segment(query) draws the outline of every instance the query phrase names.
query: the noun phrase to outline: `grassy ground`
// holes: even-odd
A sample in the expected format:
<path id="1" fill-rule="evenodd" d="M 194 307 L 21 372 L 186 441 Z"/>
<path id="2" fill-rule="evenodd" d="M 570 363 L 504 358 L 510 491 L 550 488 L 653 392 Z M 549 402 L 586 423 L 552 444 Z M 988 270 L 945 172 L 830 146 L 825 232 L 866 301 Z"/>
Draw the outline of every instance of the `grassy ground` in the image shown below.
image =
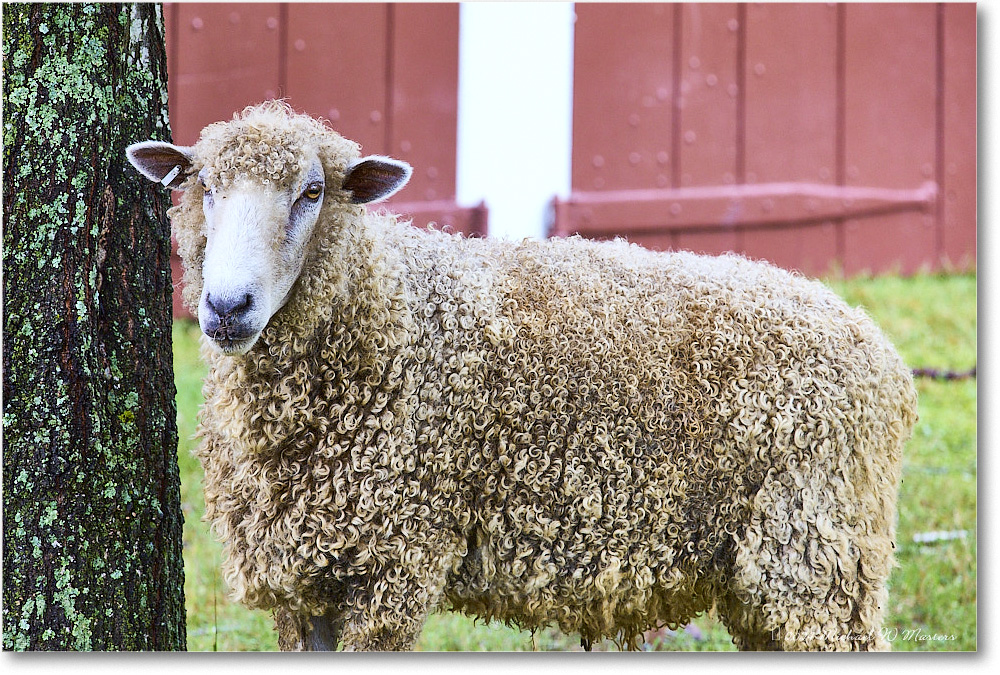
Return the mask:
<path id="1" fill-rule="evenodd" d="M 919 380 L 920 420 L 906 454 L 898 527 L 898 567 L 891 580 L 888 632 L 894 650 L 973 651 L 977 646 L 977 451 L 977 380 L 946 381 Z M 200 519 L 204 511 L 200 467 L 192 455 L 195 418 L 201 401 L 200 382 L 205 370 L 197 355 L 197 325 L 178 321 L 174 328 L 174 342 L 183 505 L 188 636 L 190 650 L 276 650 L 270 615 L 229 604 L 219 572 L 221 548 Z M 976 276 L 923 276 L 907 279 L 891 277 L 830 282 L 851 304 L 864 306 L 887 332 L 911 367 L 966 370 L 976 364 Z M 484 624 L 456 614 L 442 613 L 430 617 L 417 647 L 423 650 L 579 650 L 579 638 L 544 629 L 533 634 L 495 624 Z M 710 617 L 701 617 L 684 631 L 649 634 L 647 649 L 712 651 L 734 649 L 725 629 Z M 929 532 L 957 532 L 953 538 L 925 544 L 914 540 Z M 609 642 L 594 648 L 614 649 Z"/>

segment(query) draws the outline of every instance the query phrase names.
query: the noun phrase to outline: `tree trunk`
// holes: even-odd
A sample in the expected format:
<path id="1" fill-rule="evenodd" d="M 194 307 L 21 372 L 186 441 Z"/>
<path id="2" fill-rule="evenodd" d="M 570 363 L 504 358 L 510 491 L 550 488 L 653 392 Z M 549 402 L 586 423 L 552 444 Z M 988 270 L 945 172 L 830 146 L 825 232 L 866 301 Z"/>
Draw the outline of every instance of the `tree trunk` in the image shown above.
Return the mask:
<path id="1" fill-rule="evenodd" d="M 166 194 L 128 167 L 124 149 L 130 142 L 152 138 L 169 139 L 166 99 L 166 64 L 161 5 L 5 4 L 3 12 L 4 113 L 3 244 L 3 508 L 3 648 L 7 650 L 156 650 L 185 648 L 182 542 L 174 387 L 172 376 L 170 244 Z"/>

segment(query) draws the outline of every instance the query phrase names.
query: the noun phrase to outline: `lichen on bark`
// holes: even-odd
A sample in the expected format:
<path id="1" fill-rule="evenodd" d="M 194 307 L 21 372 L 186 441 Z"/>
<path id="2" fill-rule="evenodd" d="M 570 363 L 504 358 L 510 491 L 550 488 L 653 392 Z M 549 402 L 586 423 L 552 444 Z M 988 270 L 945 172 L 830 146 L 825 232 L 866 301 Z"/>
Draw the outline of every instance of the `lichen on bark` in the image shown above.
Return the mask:
<path id="1" fill-rule="evenodd" d="M 4 107 L 3 364 L 4 650 L 184 649 L 185 643 L 180 499 L 171 348 L 170 243 L 166 196 L 128 168 L 123 151 L 129 143 L 150 138 L 169 139 L 162 6 L 151 4 L 5 4 L 3 12 Z"/>

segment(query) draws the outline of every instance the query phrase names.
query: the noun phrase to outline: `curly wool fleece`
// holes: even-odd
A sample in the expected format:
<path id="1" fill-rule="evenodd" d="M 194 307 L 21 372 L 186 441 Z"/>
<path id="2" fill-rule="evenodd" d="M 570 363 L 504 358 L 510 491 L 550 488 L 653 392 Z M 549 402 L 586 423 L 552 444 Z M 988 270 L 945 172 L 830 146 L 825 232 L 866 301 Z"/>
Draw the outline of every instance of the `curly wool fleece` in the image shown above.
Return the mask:
<path id="1" fill-rule="evenodd" d="M 351 204 L 338 187 L 359 146 L 284 106 L 269 104 L 206 130 L 194 153 L 221 180 L 296 181 L 302 147 L 319 148 L 329 189 L 305 266 L 291 297 L 246 356 L 227 356 L 205 347 L 211 370 L 205 384 L 198 455 L 204 467 L 207 515 L 225 546 L 224 574 L 235 598 L 252 607 L 275 609 L 282 647 L 304 648 L 319 630 L 355 649 L 410 649 L 429 611 L 442 606 L 528 628 L 554 624 L 588 642 L 608 636 L 633 647 L 648 628 L 681 625 L 713 606 L 741 649 L 881 649 L 887 578 L 893 563 L 895 506 L 903 446 L 915 421 L 916 398 L 909 371 L 872 321 L 818 283 L 743 257 L 651 252 L 621 241 L 599 243 L 576 238 L 514 243 L 422 231 Z M 187 303 L 196 307 L 205 238 L 200 189 L 188 189 L 172 217 L 187 269 Z"/>

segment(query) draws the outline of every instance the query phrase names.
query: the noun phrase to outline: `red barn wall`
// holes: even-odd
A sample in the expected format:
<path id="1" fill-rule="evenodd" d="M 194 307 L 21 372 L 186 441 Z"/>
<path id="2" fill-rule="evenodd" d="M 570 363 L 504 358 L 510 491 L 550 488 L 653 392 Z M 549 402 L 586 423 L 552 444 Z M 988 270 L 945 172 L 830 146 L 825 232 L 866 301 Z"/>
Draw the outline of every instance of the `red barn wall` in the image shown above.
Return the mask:
<path id="1" fill-rule="evenodd" d="M 736 251 L 810 274 L 914 271 L 947 267 L 974 268 L 976 259 L 976 9 L 974 4 L 662 4 L 580 3 L 575 7 L 572 191 L 567 199 L 555 198 L 550 234 L 626 238 L 655 249 L 681 248 L 710 253 Z M 486 207 L 460 208 L 455 203 L 458 102 L 459 6 L 455 4 L 169 3 L 165 5 L 171 122 L 176 143 L 192 144 L 203 127 L 265 98 L 284 97 L 297 109 L 328 119 L 337 130 L 362 144 L 364 153 L 388 154 L 409 161 L 416 169 L 410 184 L 389 205 L 421 225 L 433 221 L 471 235 L 486 234 Z"/>
<path id="2" fill-rule="evenodd" d="M 577 4 L 571 196 L 556 202 L 552 235 L 623 236 L 653 248 L 681 248 L 710 253 L 735 251 L 817 275 L 838 267 L 848 274 L 974 266 L 976 255 L 976 17 L 974 4 Z"/>

